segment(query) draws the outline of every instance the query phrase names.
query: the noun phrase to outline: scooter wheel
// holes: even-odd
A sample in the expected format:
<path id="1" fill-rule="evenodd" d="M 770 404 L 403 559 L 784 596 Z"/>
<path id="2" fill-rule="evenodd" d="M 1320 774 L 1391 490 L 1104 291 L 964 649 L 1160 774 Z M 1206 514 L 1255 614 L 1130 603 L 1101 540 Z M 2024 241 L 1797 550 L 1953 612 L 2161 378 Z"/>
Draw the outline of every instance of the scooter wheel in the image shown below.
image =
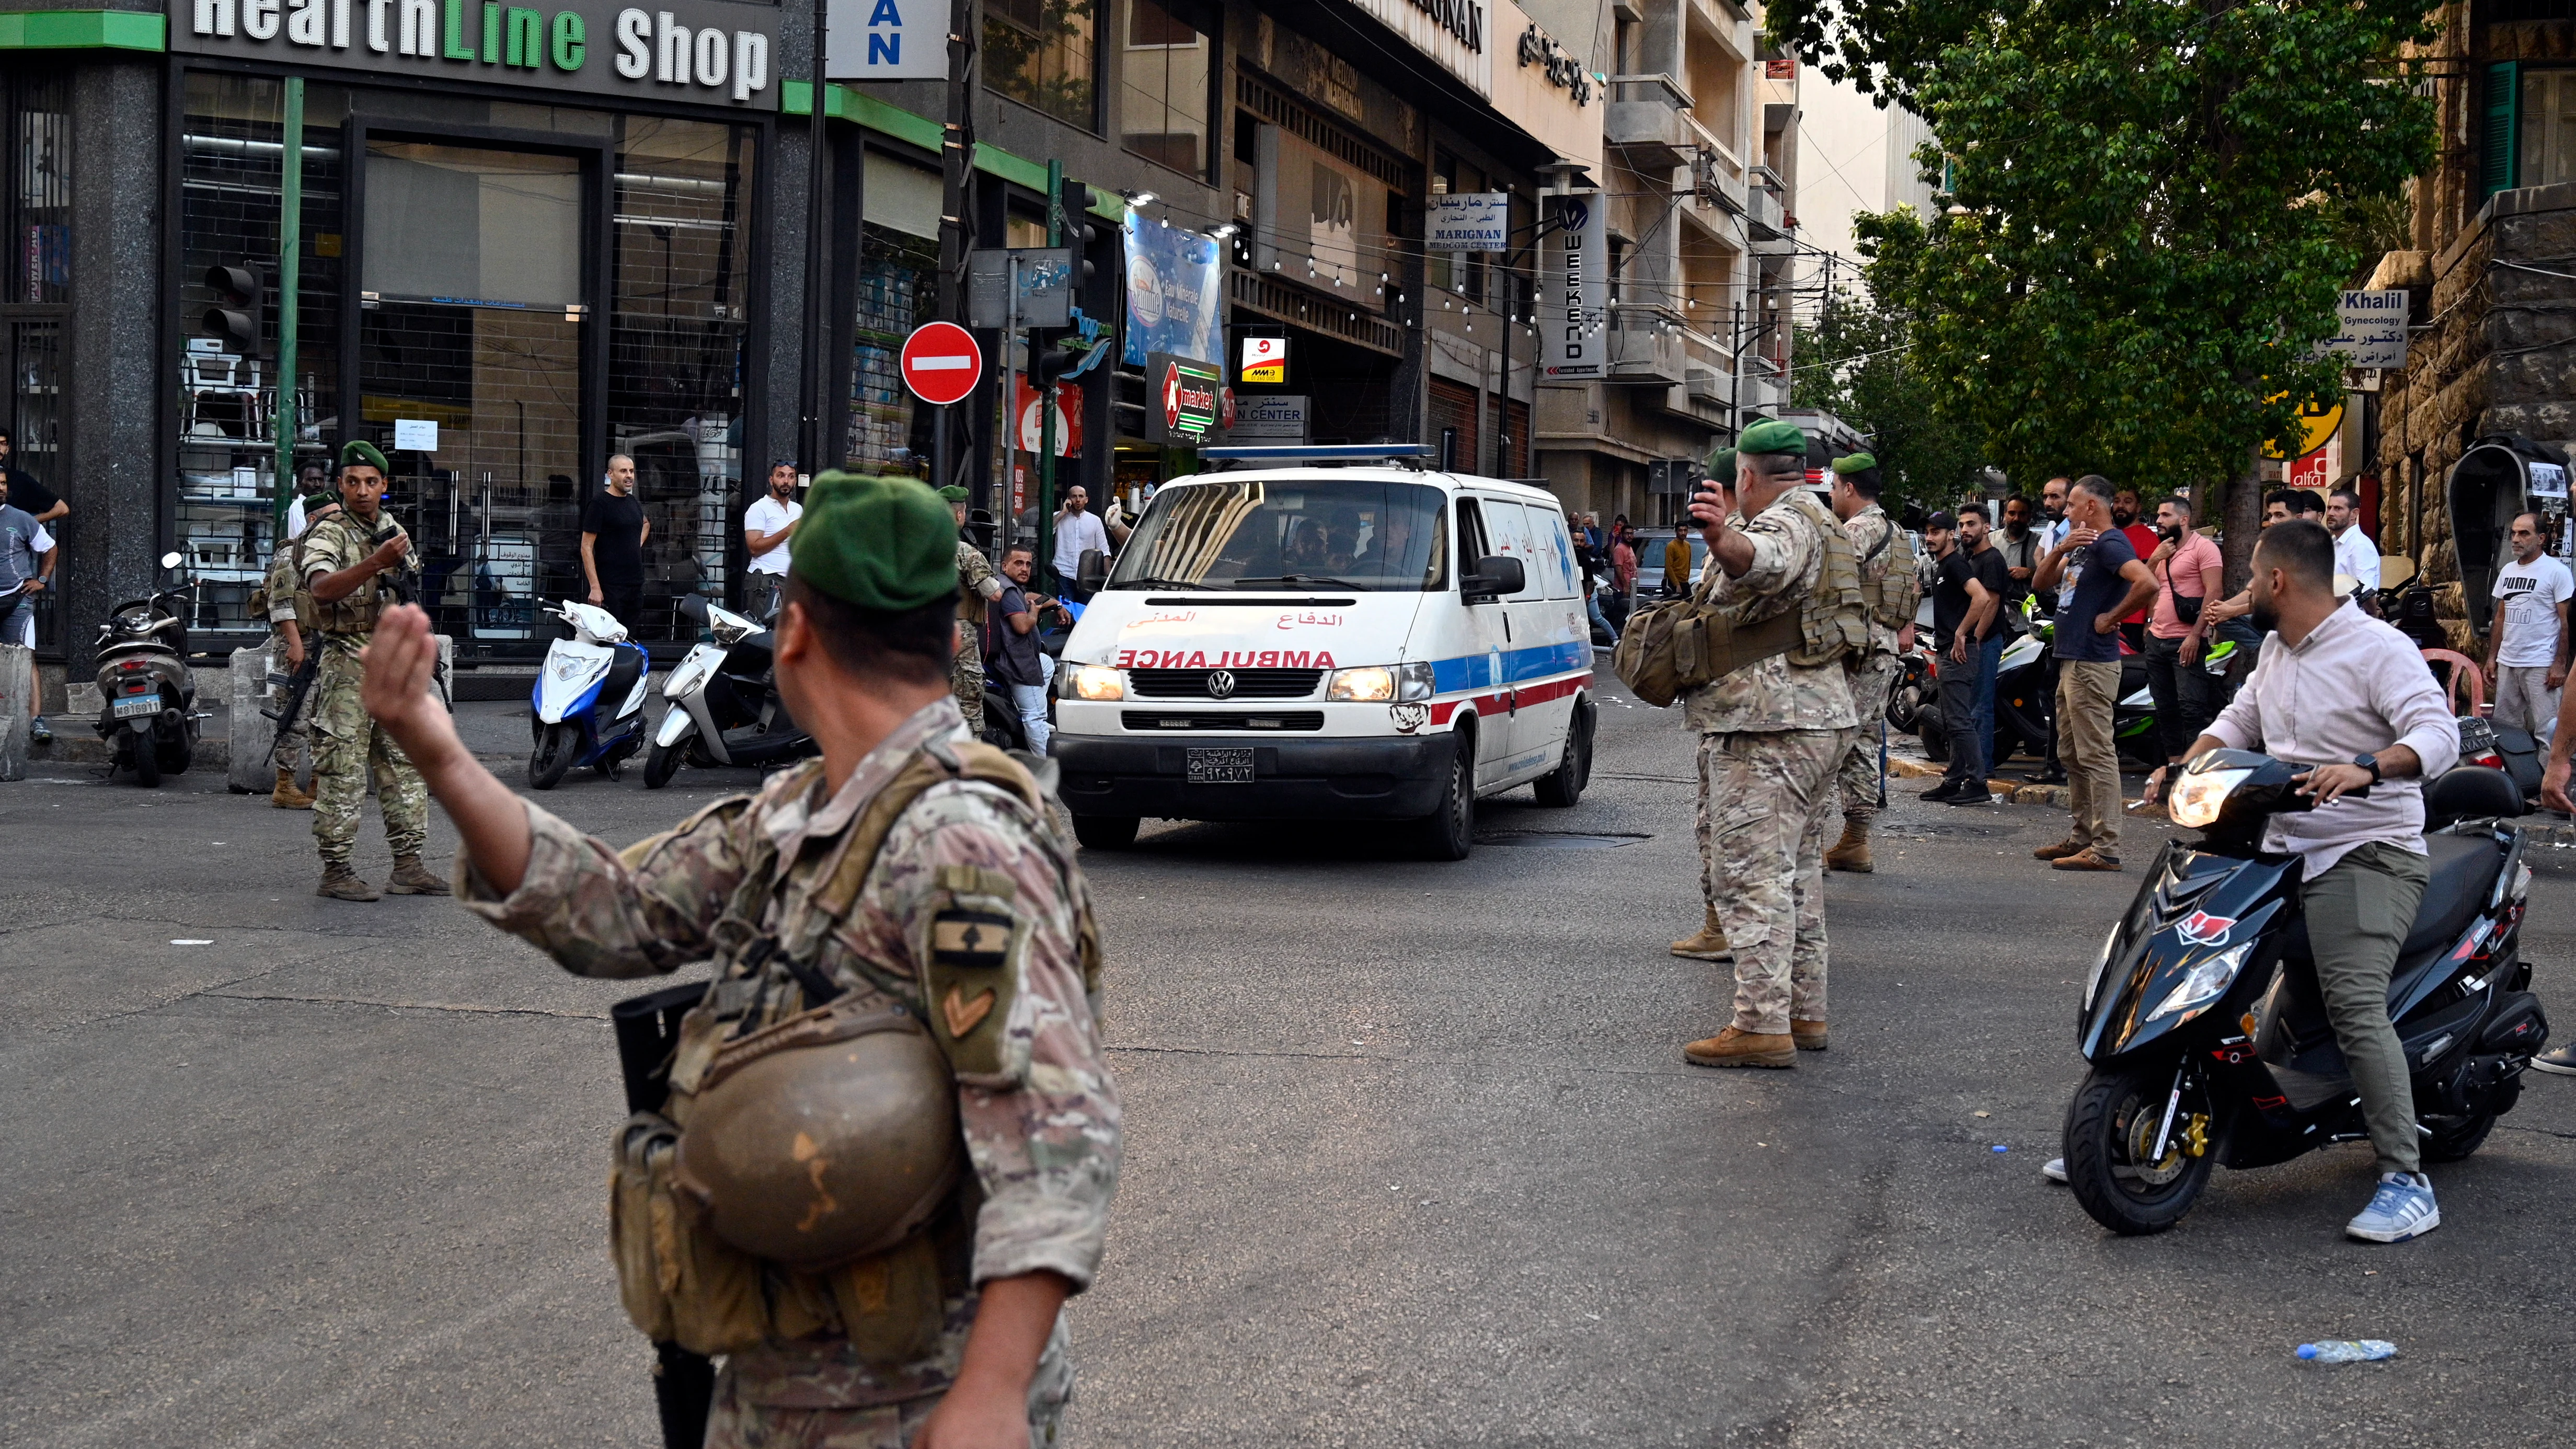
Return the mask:
<path id="1" fill-rule="evenodd" d="M 161 782 L 163 772 L 157 748 L 148 731 L 133 730 L 129 726 L 129 754 L 137 783 L 146 788 L 156 788 Z"/>
<path id="2" fill-rule="evenodd" d="M 2101 1225 L 2125 1237 L 2160 1233 L 2182 1220 L 2205 1185 L 2215 1164 L 2216 1125 L 2205 1084 L 2196 1075 L 2187 1079 L 2160 1157 L 2153 1156 L 2175 1080 L 2173 1066 L 2090 1073 L 2070 1104 L 2063 1130 L 2063 1149 L 2069 1185 L 2082 1208 Z"/>
<path id="3" fill-rule="evenodd" d="M 577 751 L 579 734 L 568 724 L 555 724 L 547 727 L 536 743 L 529 760 L 528 777 L 531 787 L 540 791 L 552 789 L 568 770 Z"/>
<path id="4" fill-rule="evenodd" d="M 2466 1118 L 2428 1118 L 2422 1122 L 2428 1133 L 2418 1147 L 2422 1158 L 2427 1163 L 2448 1163 L 2466 1159 L 2482 1145 L 2496 1125 L 2499 1113 L 2490 1112 Z"/>
<path id="5" fill-rule="evenodd" d="M 667 785 L 675 775 L 682 762 L 685 746 L 666 746 L 656 742 L 648 752 L 643 771 L 643 782 L 647 789 L 660 789 Z"/>

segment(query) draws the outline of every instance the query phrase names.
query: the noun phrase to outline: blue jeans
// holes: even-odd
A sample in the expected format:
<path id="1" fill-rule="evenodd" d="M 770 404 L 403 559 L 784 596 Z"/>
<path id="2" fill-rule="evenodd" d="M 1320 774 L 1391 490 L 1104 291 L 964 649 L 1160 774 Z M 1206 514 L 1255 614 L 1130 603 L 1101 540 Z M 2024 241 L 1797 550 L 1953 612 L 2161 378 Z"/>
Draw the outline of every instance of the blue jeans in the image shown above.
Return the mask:
<path id="1" fill-rule="evenodd" d="M 1030 753 L 1042 757 L 1046 756 L 1051 735 L 1051 725 L 1047 717 L 1047 687 L 1042 685 L 1005 684 L 1007 691 L 1027 737 Z"/>
<path id="2" fill-rule="evenodd" d="M 1996 688 L 2000 657 L 2007 641 L 2000 632 L 1978 648 L 1975 682 L 1975 706 L 1972 726 L 1975 737 L 1982 742 L 1985 762 L 1990 772 L 1997 760 L 1994 737 Z"/>

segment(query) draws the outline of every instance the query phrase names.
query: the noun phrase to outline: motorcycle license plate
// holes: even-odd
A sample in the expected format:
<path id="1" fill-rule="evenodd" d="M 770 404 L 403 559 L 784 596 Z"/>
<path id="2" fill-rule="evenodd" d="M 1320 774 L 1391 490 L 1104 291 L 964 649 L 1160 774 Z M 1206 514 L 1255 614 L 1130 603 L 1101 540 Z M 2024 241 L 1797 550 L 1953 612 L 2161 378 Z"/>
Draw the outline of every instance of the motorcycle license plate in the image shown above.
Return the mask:
<path id="1" fill-rule="evenodd" d="M 163 706 L 160 698 L 156 693 L 119 699 L 113 702 L 112 717 L 120 719 L 153 716 L 161 712 Z"/>
<path id="2" fill-rule="evenodd" d="M 1193 784 L 1254 783 L 1254 751 L 1249 748 L 1192 748 L 1187 750 L 1186 760 L 1187 782 Z"/>

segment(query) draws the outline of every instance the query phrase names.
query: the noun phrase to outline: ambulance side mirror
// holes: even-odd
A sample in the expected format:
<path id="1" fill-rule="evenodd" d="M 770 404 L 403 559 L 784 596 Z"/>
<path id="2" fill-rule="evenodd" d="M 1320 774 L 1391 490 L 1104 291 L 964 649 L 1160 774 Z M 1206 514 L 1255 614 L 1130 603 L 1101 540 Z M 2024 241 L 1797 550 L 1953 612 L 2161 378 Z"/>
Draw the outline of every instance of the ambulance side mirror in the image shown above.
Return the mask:
<path id="1" fill-rule="evenodd" d="M 1086 549 L 1079 556 L 1076 579 L 1078 584 L 1087 591 L 1096 591 L 1105 583 L 1108 571 L 1107 556 L 1104 551 L 1096 549 Z"/>
<path id="2" fill-rule="evenodd" d="M 1467 600 L 1490 599 L 1518 593 L 1524 588 L 1526 580 L 1523 562 L 1518 557 L 1495 555 L 1478 561 L 1473 572 L 1462 577 L 1460 584 L 1462 594 Z"/>

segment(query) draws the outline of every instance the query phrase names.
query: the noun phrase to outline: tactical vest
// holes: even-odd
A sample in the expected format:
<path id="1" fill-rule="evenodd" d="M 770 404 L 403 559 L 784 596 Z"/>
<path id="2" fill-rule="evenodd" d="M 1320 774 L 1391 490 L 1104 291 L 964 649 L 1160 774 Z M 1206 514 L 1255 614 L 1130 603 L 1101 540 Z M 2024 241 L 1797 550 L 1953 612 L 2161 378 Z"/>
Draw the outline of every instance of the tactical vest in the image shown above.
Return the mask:
<path id="1" fill-rule="evenodd" d="M 711 1357 L 830 1332 L 846 1337 L 860 1359 L 883 1368 L 913 1362 L 937 1348 L 946 1299 L 968 1290 L 979 1188 L 967 1167 L 952 1190 L 938 1192 L 892 1246 L 823 1269 L 797 1269 L 744 1252 L 717 1233 L 707 1201 L 680 1170 L 679 1142 L 695 1110 L 721 1086 L 733 1058 L 758 1058 L 765 1038 L 803 1034 L 822 1047 L 864 1031 L 925 1031 L 947 1061 L 947 1109 L 953 1112 L 955 1081 L 982 1084 L 994 1064 L 979 1049 L 985 1037 L 998 1037 L 1008 1012 L 998 1005 L 959 1032 L 959 1016 L 926 999 L 918 1022 L 907 1008 L 881 1006 L 863 1018 L 833 1025 L 834 1006 L 811 1004 L 832 987 L 815 966 L 823 944 L 852 910 L 895 822 L 928 788 L 960 778 L 1001 786 L 1029 805 L 1051 834 L 1053 817 L 1035 780 L 1004 752 L 978 743 L 934 743 L 920 752 L 872 799 L 844 836 L 837 865 L 813 890 L 791 940 L 761 930 L 777 867 L 774 847 L 761 835 L 716 932 L 721 962 L 717 977 L 681 1024 L 665 1111 L 636 1113 L 612 1139 L 611 1230 L 622 1300 L 630 1319 L 648 1338 Z M 1097 991 L 1101 956 L 1089 900 L 1075 889 L 1079 965 L 1086 992 Z M 997 888 L 978 867 L 943 867 L 940 886 L 963 897 Z M 906 979 L 862 961 L 862 975 L 900 1000 Z M 632 864 L 650 842 L 629 849 Z M 922 995 L 933 994 L 925 968 Z M 941 1186 L 933 1168 L 920 1175 Z"/>
<path id="2" fill-rule="evenodd" d="M 1821 535 L 1825 553 L 1814 584 L 1793 609 L 1750 624 L 1740 621 L 1753 600 L 1735 600 L 1719 606 L 1694 597 L 1651 606 L 1633 613 L 1612 658 L 1614 671 L 1645 703 L 1662 708 L 1687 691 L 1782 654 L 1795 666 L 1816 667 L 1869 647 L 1868 620 L 1856 554 L 1839 521 L 1806 489 L 1791 489 L 1779 505 L 1799 511 Z M 1702 593 L 1715 587 L 1716 570 L 1703 575 Z"/>
<path id="3" fill-rule="evenodd" d="M 1920 602 L 1921 586 L 1916 552 L 1905 530 L 1881 514 L 1885 532 L 1879 544 L 1858 561 L 1863 571 L 1883 552 L 1890 555 L 1887 569 L 1877 581 L 1864 578 L 1860 585 L 1866 612 L 1872 621 L 1889 630 L 1900 630 L 1914 619 Z"/>
<path id="4" fill-rule="evenodd" d="M 407 554 L 395 569 L 371 575 L 338 600 L 325 601 L 310 597 L 307 551 L 310 541 L 322 528 L 335 528 L 354 533 L 363 542 L 372 537 L 355 519 L 342 513 L 315 524 L 294 544 L 294 566 L 299 585 L 299 597 L 310 601 L 312 623 L 305 624 L 303 608 L 299 607 L 299 626 L 329 634 L 352 635 L 370 634 L 392 601 L 388 596 L 388 573 L 408 571 L 417 566 L 417 552 Z M 399 529 L 398 524 L 380 512 L 379 519 L 385 527 Z"/>

